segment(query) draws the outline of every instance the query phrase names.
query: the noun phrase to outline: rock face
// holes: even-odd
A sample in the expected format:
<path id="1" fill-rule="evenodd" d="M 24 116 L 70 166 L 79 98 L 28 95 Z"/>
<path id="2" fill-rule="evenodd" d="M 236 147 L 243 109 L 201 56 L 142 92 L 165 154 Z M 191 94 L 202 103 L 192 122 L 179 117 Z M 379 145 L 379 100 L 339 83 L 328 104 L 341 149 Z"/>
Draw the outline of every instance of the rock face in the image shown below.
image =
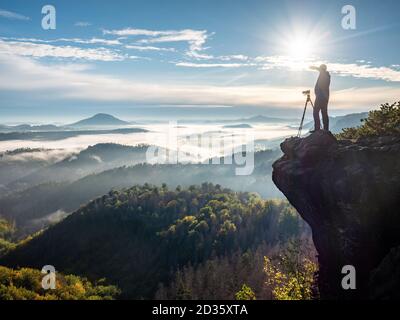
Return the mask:
<path id="1" fill-rule="evenodd" d="M 399 297 L 400 286 L 400 137 L 387 137 L 367 138 L 356 142 L 346 141 L 338 141 L 330 132 L 320 131 L 303 138 L 288 138 L 280 146 L 285 155 L 273 164 L 273 181 L 312 228 L 314 243 L 318 252 L 319 267 L 318 282 L 321 299 L 366 299 L 370 298 L 389 299 Z M 342 279 L 347 274 L 341 274 L 344 265 L 353 265 L 356 271 L 356 289 L 343 290 Z"/>

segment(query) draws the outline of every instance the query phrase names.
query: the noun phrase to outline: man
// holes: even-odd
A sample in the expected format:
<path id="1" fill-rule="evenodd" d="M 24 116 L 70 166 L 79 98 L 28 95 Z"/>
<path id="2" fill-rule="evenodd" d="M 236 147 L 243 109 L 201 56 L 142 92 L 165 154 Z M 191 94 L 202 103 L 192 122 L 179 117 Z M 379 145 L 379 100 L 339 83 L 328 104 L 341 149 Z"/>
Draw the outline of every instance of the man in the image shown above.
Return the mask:
<path id="1" fill-rule="evenodd" d="M 329 126 L 328 107 L 329 97 L 330 75 L 327 71 L 327 67 L 324 63 L 319 67 L 309 67 L 313 70 L 319 71 L 319 76 L 315 86 L 315 96 L 316 96 L 313 113 L 314 123 L 314 130 L 310 131 L 311 132 L 320 131 L 321 127 L 319 114 L 321 110 L 323 125 L 323 129 L 329 132 Z"/>

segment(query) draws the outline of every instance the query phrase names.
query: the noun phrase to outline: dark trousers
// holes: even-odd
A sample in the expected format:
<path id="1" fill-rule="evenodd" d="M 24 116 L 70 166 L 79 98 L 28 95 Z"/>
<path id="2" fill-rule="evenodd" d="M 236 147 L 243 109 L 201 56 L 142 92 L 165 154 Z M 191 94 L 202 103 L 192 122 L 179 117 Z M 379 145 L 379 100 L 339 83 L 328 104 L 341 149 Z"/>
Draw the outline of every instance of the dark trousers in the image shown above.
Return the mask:
<path id="1" fill-rule="evenodd" d="M 324 98 L 321 98 L 317 96 L 315 100 L 314 109 L 313 108 L 314 128 L 315 130 L 319 130 L 322 128 L 321 127 L 320 119 L 319 114 L 321 110 L 324 131 L 325 130 L 329 131 L 329 123 L 328 110 L 327 112 L 328 106 L 328 100 Z"/>

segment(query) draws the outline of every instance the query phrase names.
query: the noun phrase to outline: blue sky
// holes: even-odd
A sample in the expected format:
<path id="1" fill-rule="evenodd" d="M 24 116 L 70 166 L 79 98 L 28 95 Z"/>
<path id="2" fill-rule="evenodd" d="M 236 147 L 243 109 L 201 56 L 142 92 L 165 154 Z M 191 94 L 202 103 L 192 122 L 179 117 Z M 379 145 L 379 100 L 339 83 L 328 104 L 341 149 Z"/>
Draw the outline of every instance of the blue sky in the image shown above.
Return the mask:
<path id="1" fill-rule="evenodd" d="M 177 114 L 185 108 L 196 116 L 263 114 L 269 115 L 296 116 L 302 103 L 301 90 L 313 87 L 317 74 L 308 69 L 308 65 L 326 63 L 332 75 L 332 91 L 331 108 L 333 115 L 372 109 L 382 102 L 400 100 L 400 71 L 398 53 L 400 44 L 399 1 L 275 1 L 259 0 L 145 1 L 38 1 L 2 0 L 0 5 L 0 116 L 7 120 L 28 117 L 77 117 L 99 111 L 136 116 L 144 115 Z M 52 4 L 56 8 L 57 30 L 43 30 L 41 9 L 44 4 Z M 356 10 L 356 30 L 342 29 L 342 6 L 352 4 Z"/>

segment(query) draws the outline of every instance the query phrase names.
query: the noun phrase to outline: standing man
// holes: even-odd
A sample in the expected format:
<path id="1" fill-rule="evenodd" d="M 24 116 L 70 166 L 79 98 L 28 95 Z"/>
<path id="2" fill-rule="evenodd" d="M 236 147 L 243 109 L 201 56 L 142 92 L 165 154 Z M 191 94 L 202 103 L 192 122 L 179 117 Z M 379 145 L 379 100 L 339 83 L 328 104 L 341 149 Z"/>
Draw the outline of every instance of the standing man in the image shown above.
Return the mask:
<path id="1" fill-rule="evenodd" d="M 314 130 L 309 132 L 314 132 L 320 130 L 321 128 L 319 113 L 321 110 L 323 125 L 323 129 L 329 132 L 329 126 L 328 107 L 329 97 L 330 89 L 329 91 L 330 83 L 330 75 L 325 64 L 323 64 L 319 67 L 309 67 L 313 70 L 319 71 L 319 76 L 315 86 L 315 95 L 316 97 L 313 111 L 314 125 Z"/>

